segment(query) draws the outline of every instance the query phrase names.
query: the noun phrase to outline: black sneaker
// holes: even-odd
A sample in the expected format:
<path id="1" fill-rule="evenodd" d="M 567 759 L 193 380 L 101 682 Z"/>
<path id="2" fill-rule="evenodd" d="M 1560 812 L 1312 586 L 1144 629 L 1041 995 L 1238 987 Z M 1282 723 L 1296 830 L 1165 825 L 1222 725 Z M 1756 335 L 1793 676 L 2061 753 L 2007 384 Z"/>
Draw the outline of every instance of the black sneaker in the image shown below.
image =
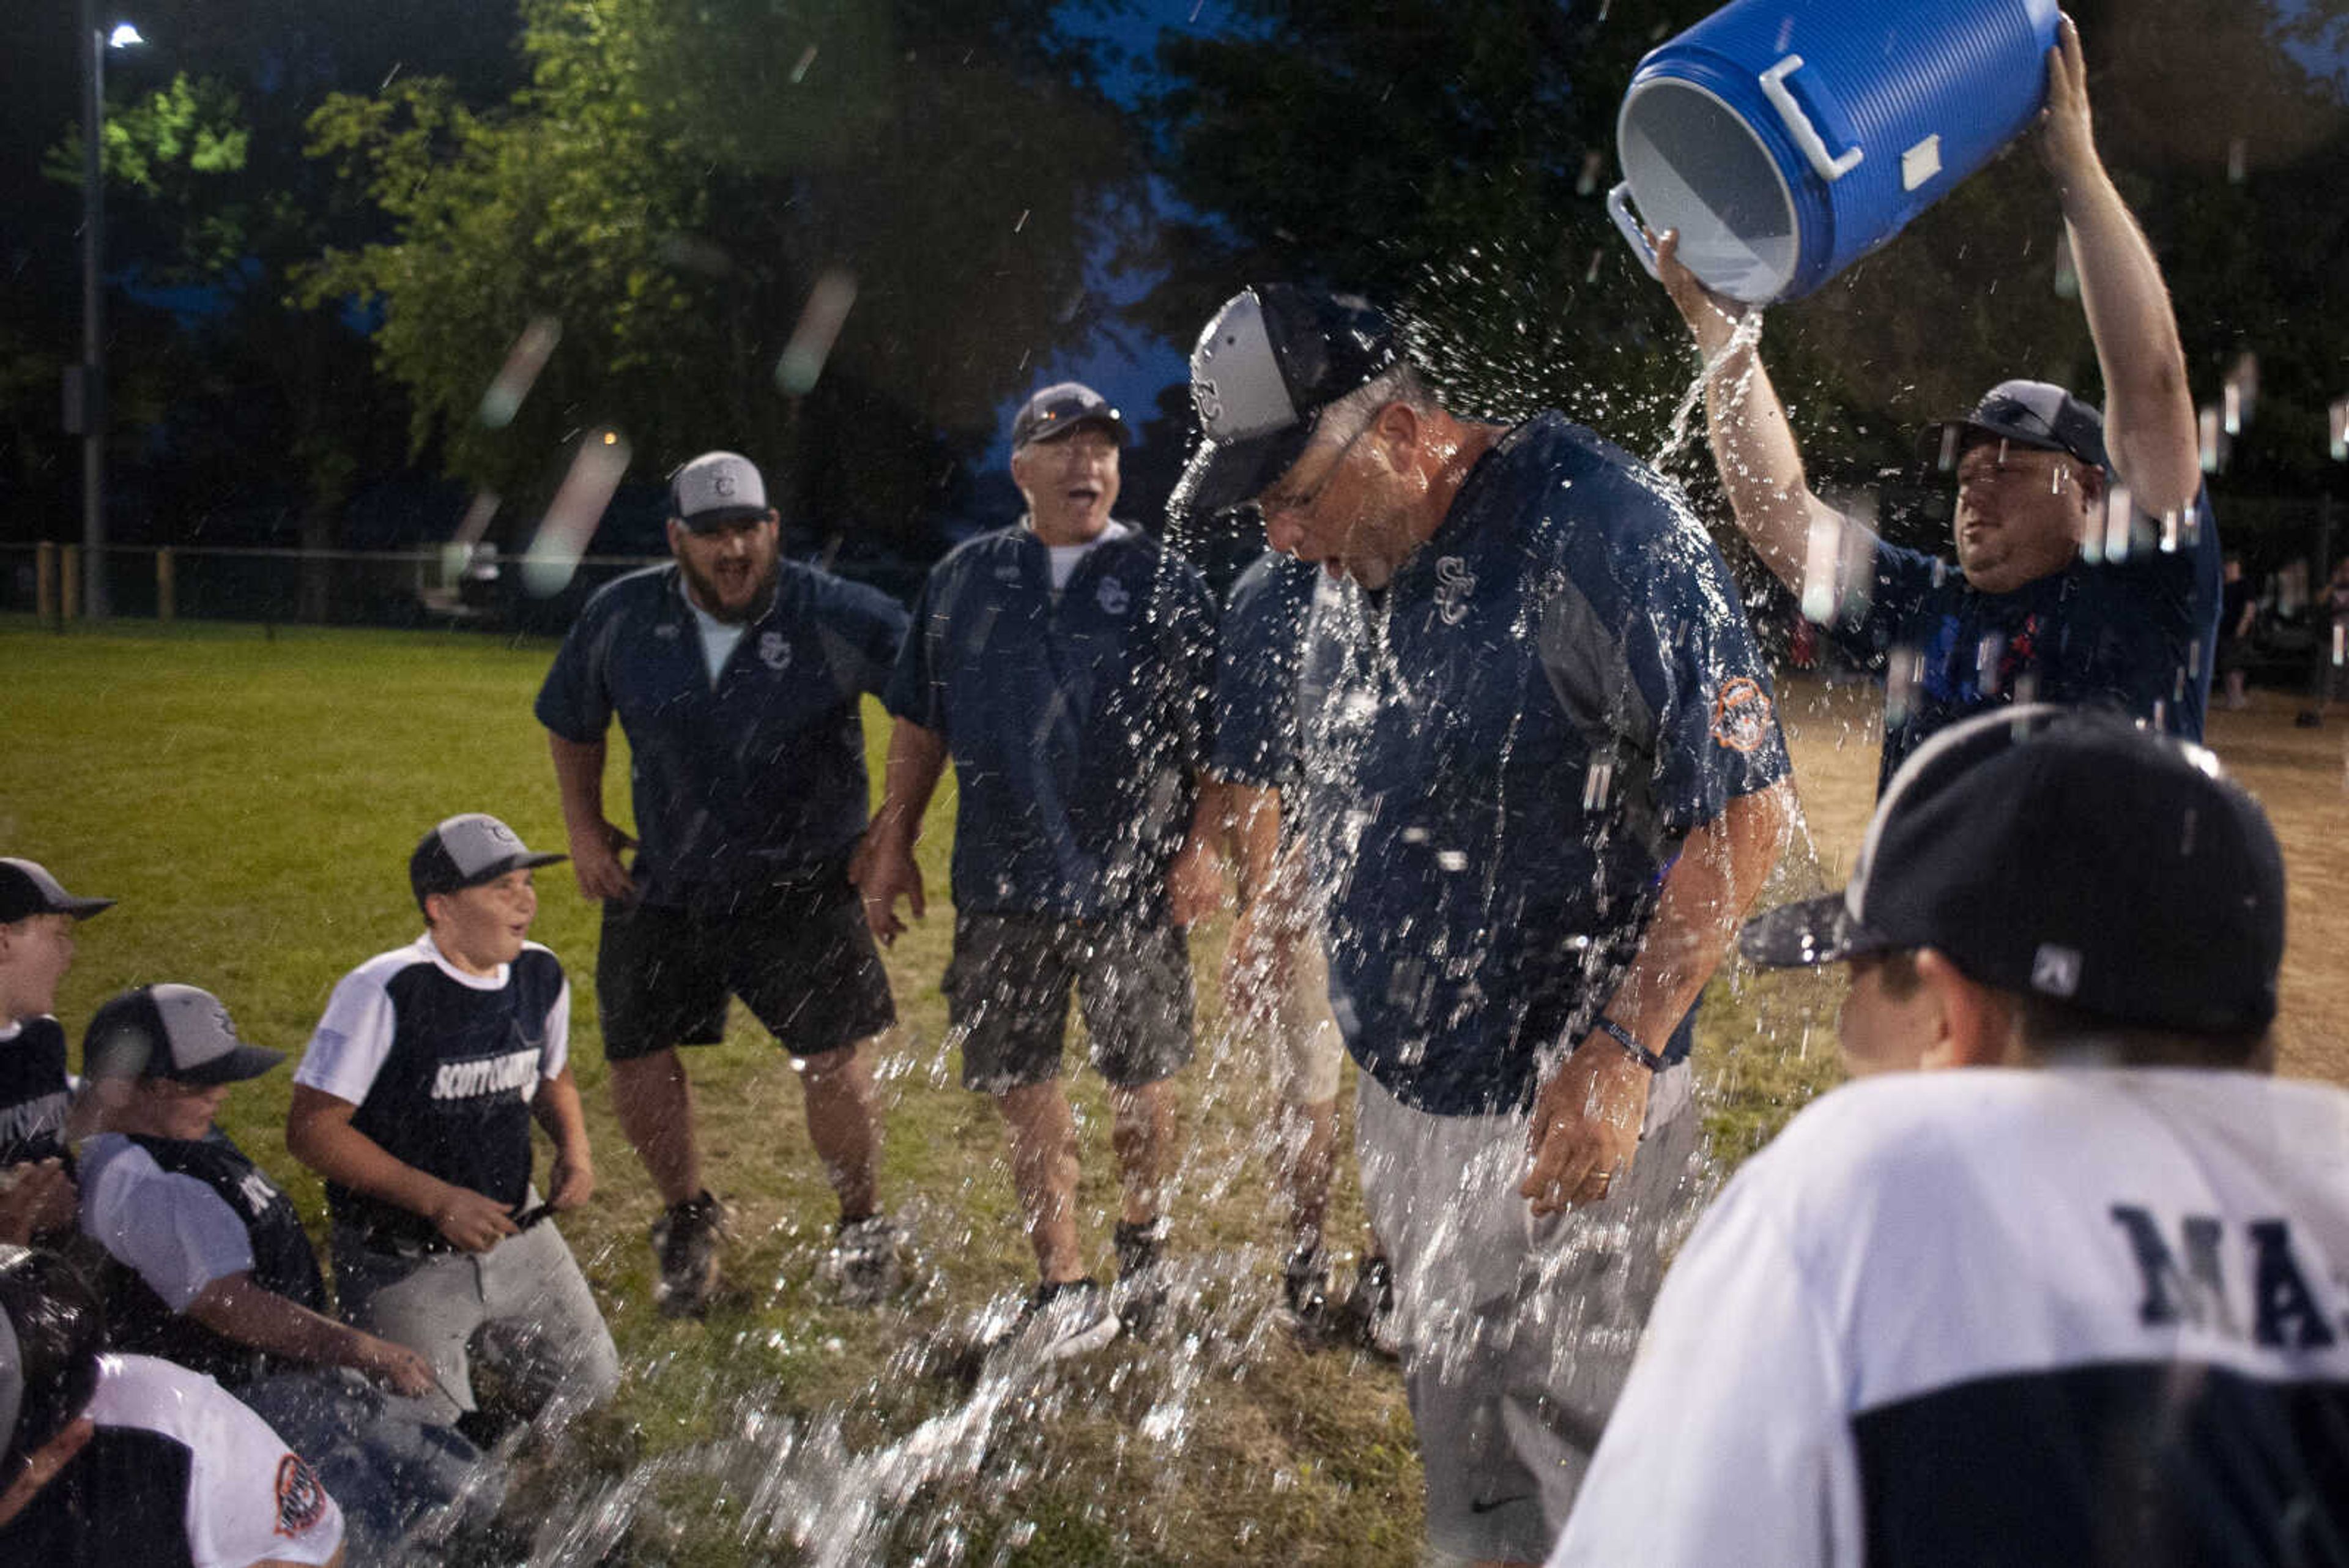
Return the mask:
<path id="1" fill-rule="evenodd" d="M 904 1283 L 905 1272 L 903 1257 L 904 1232 L 885 1215 L 874 1214 L 840 1224 L 833 1245 L 818 1270 L 821 1277 L 833 1287 L 841 1303 L 854 1307 L 874 1306 L 895 1293 Z"/>
<path id="2" fill-rule="evenodd" d="M 1292 1252 L 1285 1267 L 1282 1281 L 1282 1317 L 1288 1330 L 1310 1346 L 1324 1342 L 1331 1331 L 1331 1310 L 1327 1293 L 1328 1272 L 1326 1255 L 1319 1245 L 1306 1244 Z"/>
<path id="3" fill-rule="evenodd" d="M 1114 1249 L 1119 1268 L 1113 1293 L 1117 1314 L 1128 1333 L 1140 1339 L 1148 1337 L 1164 1308 L 1167 1294 L 1163 1259 L 1166 1225 L 1164 1216 L 1145 1223 L 1118 1222 L 1114 1234 Z"/>
<path id="4" fill-rule="evenodd" d="M 1121 1330 L 1120 1317 L 1112 1311 L 1098 1282 L 1090 1277 L 1040 1284 L 1024 1307 L 1009 1338 L 1034 1350 L 1045 1360 L 1058 1360 L 1100 1349 L 1113 1341 Z"/>
<path id="5" fill-rule="evenodd" d="M 1337 1332 L 1340 1336 L 1382 1359 L 1394 1360 L 1400 1357 L 1401 1343 L 1395 1322 L 1393 1282 L 1390 1266 L 1385 1257 L 1375 1255 L 1361 1259 L 1353 1286 L 1338 1314 Z"/>
<path id="6" fill-rule="evenodd" d="M 656 1290 L 656 1305 L 667 1316 L 699 1316 L 706 1311 L 719 1280 L 718 1252 L 725 1220 L 723 1206 L 706 1189 L 698 1196 L 669 1206 L 650 1226 L 650 1238 L 658 1261 L 659 1277 Z"/>

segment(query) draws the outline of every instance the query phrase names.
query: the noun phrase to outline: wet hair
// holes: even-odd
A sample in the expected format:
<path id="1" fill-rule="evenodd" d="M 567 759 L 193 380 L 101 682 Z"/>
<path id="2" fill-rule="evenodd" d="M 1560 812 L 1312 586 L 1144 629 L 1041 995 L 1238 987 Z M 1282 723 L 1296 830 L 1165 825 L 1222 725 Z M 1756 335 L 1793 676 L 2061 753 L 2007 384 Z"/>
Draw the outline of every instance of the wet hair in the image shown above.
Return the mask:
<path id="1" fill-rule="evenodd" d="M 23 1390 L 13 1432 L 5 1434 L 5 1452 L 0 1452 L 0 1487 L 14 1481 L 32 1456 L 84 1412 L 96 1392 L 99 1355 L 105 1345 L 105 1320 L 95 1293 L 72 1265 L 53 1251 L 0 1245 L 0 1313 L 5 1314 L 16 1340 Z"/>

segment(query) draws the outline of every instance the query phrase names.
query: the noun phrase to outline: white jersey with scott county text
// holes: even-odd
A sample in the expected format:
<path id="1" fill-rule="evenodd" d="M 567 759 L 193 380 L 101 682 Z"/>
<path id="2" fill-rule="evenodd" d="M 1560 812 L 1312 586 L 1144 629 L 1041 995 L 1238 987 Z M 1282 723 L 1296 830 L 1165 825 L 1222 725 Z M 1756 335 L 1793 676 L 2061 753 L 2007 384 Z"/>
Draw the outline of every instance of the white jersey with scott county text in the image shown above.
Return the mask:
<path id="1" fill-rule="evenodd" d="M 1909 1073 L 1868 1079 L 1822 1096 L 1738 1172 L 1674 1262 L 1553 1565 L 2041 1565 L 2338 1563 L 2349 1518 L 2349 1092 L 2220 1070 L 2045 1068 Z"/>

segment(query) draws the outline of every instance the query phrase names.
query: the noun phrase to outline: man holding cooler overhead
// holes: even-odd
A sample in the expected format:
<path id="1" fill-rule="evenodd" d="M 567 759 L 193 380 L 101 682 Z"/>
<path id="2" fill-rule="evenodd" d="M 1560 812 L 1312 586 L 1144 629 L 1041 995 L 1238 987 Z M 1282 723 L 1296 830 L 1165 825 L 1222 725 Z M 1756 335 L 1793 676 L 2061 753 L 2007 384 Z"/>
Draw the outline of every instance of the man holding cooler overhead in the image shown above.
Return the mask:
<path id="1" fill-rule="evenodd" d="M 1934 428 L 1943 467 L 1956 470 L 1955 564 L 1882 541 L 1808 488 L 1801 455 L 1741 306 L 1708 289 L 1677 259 L 1678 235 L 1667 232 L 1657 244 L 1660 275 L 1704 356 L 1710 441 L 1738 524 L 1763 559 L 1851 657 L 1884 666 L 1888 694 L 1880 783 L 1931 732 L 1983 707 L 2029 699 L 2114 708 L 2180 737 L 2201 737 L 2220 599 L 2219 538 L 2200 478 L 2199 432 L 2177 327 L 2157 260 L 2095 151 L 2078 32 L 2067 16 L 2047 57 L 2048 90 L 2037 143 L 2055 184 L 2108 404 L 2103 413 L 2062 388 L 2018 379 L 1993 386 L 1971 414 Z M 2132 510 L 2125 536 L 2107 523 L 2124 498 Z"/>

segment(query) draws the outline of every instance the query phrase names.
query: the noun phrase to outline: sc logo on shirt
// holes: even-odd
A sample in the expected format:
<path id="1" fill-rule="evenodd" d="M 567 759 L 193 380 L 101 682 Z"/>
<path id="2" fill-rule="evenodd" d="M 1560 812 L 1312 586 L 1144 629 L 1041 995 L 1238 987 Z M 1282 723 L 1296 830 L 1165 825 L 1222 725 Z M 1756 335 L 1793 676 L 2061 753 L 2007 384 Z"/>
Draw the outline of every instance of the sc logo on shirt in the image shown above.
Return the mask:
<path id="1" fill-rule="evenodd" d="M 1128 613 L 1131 607 L 1131 596 L 1120 580 L 1114 577 L 1104 577 L 1099 586 L 1096 596 L 1099 606 L 1106 614 L 1122 617 Z"/>

